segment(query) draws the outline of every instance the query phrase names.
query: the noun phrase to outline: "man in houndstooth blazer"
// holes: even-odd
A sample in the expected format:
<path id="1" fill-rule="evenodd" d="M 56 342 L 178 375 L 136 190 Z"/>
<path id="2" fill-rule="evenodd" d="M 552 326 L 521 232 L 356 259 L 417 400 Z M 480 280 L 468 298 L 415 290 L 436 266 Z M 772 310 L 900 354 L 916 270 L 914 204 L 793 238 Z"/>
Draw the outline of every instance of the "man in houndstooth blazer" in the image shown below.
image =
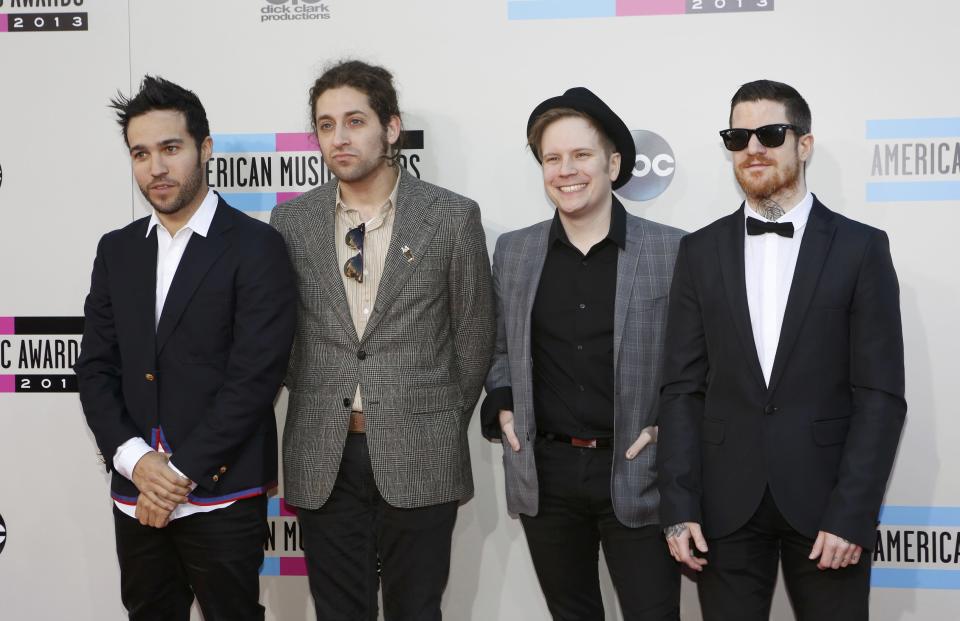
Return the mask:
<path id="1" fill-rule="evenodd" d="M 554 619 L 603 619 L 598 575 L 598 549 L 601 542 L 625 619 L 679 619 L 679 574 L 662 541 L 658 519 L 659 496 L 655 482 L 655 409 L 669 286 L 681 231 L 628 214 L 611 191 L 630 180 L 636 153 L 632 137 L 624 122 L 591 91 L 576 87 L 539 105 L 530 116 L 527 141 L 543 169 L 545 190 L 557 209 L 553 219 L 503 235 L 497 240 L 493 269 L 497 316 L 497 341 L 482 412 L 484 436 L 502 438 L 508 510 L 520 516 L 540 584 Z"/>
<path id="2" fill-rule="evenodd" d="M 415 178 L 397 165 L 400 116 L 391 74 L 382 68 L 351 60 L 331 67 L 315 83 L 310 95 L 313 121 L 325 163 L 339 177 L 274 209 L 270 222 L 283 234 L 298 278 L 299 300 L 297 329 L 286 383 L 290 396 L 283 441 L 285 501 L 297 508 L 318 619 L 376 619 L 378 580 L 382 579 L 385 619 L 440 619 L 440 601 L 448 574 L 451 536 L 459 502 L 472 495 L 473 484 L 466 430 L 490 363 L 495 332 L 489 259 L 477 203 Z"/>

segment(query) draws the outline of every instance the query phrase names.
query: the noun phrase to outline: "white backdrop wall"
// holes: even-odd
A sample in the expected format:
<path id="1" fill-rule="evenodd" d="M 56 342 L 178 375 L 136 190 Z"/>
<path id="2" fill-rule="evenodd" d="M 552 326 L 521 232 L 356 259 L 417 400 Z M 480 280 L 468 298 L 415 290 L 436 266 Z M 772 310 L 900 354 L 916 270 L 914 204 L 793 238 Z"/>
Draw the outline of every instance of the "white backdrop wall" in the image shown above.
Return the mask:
<path id="1" fill-rule="evenodd" d="M 0 2 L 0 551 L 0 616 L 4 619 L 122 619 L 107 481 L 82 416 L 69 369 L 79 338 L 76 331 L 98 237 L 148 213 L 129 173 L 128 157 L 106 101 L 118 91 L 133 93 L 144 73 L 159 74 L 196 91 L 207 108 L 216 144 L 209 180 L 232 201 L 265 220 L 278 195 L 306 190 L 314 181 L 285 178 L 284 166 L 320 167 L 308 142 L 307 89 L 326 63 L 347 56 L 389 66 L 397 78 L 406 129 L 422 131 L 423 146 L 406 152 L 411 172 L 480 201 L 490 248 L 500 233 L 551 217 L 536 164 L 523 145 L 526 117 L 537 103 L 574 85 L 588 86 L 606 100 L 634 130 L 653 131 L 667 142 L 675 162 L 660 160 L 667 188 L 653 199 L 626 205 L 635 214 L 692 231 L 733 210 L 741 199 L 716 131 L 726 126 L 729 98 L 741 83 L 766 76 L 797 86 L 811 104 L 816 145 L 807 184 L 830 208 L 889 231 L 902 291 L 909 413 L 880 528 L 871 608 L 874 620 L 951 620 L 960 602 L 960 488 L 956 481 L 960 429 L 953 397 L 959 339 L 953 324 L 960 311 L 959 251 L 950 221 L 960 206 L 960 91 L 954 66 L 960 6 L 933 0 L 911 2 L 800 0 L 487 0 L 481 2 L 337 0 L 4 0 Z M 499 446 L 482 441 L 475 419 L 470 433 L 477 495 L 460 509 L 444 612 L 449 619 L 548 619 L 518 521 L 506 514 Z M 272 506 L 275 533 L 261 583 L 268 619 L 313 620 L 294 521 L 281 508 L 282 487 Z M 684 578 L 683 619 L 700 619 L 693 583 Z M 774 619 L 791 618 L 782 587 L 776 595 Z M 604 579 L 608 618 L 618 618 L 612 586 Z M 282 426 L 286 397 L 280 396 L 277 416 Z"/>

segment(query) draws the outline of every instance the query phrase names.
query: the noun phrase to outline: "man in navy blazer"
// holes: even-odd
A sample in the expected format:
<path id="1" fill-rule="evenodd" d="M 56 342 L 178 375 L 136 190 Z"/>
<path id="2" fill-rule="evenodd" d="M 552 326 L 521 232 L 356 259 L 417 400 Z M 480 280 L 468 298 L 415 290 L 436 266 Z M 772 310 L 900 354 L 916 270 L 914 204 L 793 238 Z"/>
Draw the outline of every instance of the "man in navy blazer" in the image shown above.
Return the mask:
<path id="1" fill-rule="evenodd" d="M 76 370 L 83 409 L 108 471 L 112 471 L 112 491 L 122 599 L 132 619 L 188 619 L 195 593 L 206 619 L 263 619 L 258 574 L 266 531 L 266 492 L 277 479 L 277 442 L 273 403 L 285 372 L 295 324 L 294 283 L 283 240 L 272 228 L 235 210 L 206 186 L 204 170 L 213 148 L 205 113 L 197 95 L 165 80 L 147 76 L 137 96 L 113 100 L 130 153 L 134 177 L 153 210 L 152 215 L 105 235 L 99 243 L 85 309 L 85 331 Z"/>
<path id="2" fill-rule="evenodd" d="M 742 85 L 731 101 L 730 127 L 720 132 L 747 200 L 738 210 L 681 240 L 670 296 L 659 414 L 658 482 L 661 494 L 660 513 L 673 556 L 701 574 L 697 585 L 705 620 L 767 620 L 780 563 L 794 612 L 801 620 L 867 620 L 871 557 L 879 511 L 905 417 L 903 348 L 898 285 L 886 233 L 828 210 L 807 188 L 803 173 L 813 150 L 810 108 L 797 91 L 786 84 L 762 80 Z"/>

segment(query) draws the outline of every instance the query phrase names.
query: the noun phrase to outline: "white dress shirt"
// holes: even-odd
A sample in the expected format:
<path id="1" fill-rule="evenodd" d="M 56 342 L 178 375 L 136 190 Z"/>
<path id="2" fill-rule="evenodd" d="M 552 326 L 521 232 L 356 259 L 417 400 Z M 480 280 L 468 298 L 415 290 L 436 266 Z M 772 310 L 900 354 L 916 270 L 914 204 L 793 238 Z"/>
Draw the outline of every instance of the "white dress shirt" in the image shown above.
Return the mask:
<path id="1" fill-rule="evenodd" d="M 745 234 L 744 252 L 747 299 L 755 344 L 765 381 L 768 387 L 780 337 L 783 320 L 801 243 L 813 201 L 813 195 L 808 192 L 801 201 L 775 222 L 782 223 L 791 222 L 794 227 L 794 236 L 790 238 L 771 233 L 756 235 Z M 771 222 L 753 209 L 748 201 L 745 206 L 744 228 L 748 216 L 767 222 Z"/>
<path id="2" fill-rule="evenodd" d="M 155 226 L 157 230 L 157 253 L 155 327 L 158 325 L 166 298 L 178 267 L 191 236 L 196 234 L 206 238 L 218 204 L 218 196 L 208 189 L 207 194 L 199 207 L 184 227 L 172 236 L 153 211 L 147 227 L 147 238 Z M 170 451 L 159 439 L 156 447 L 152 447 L 139 437 L 133 437 L 119 446 L 113 458 L 114 469 L 120 474 L 131 480 L 134 467 L 145 454 L 154 450 L 163 453 Z M 189 502 L 178 506 L 170 515 L 171 520 L 198 513 L 207 512 L 232 505 L 234 501 L 211 505 L 196 505 Z M 135 505 L 127 504 L 115 499 L 116 508 L 127 515 L 135 517 Z M 180 476 L 186 476 L 170 461 L 168 466 Z M 191 489 L 196 487 L 195 482 Z"/>

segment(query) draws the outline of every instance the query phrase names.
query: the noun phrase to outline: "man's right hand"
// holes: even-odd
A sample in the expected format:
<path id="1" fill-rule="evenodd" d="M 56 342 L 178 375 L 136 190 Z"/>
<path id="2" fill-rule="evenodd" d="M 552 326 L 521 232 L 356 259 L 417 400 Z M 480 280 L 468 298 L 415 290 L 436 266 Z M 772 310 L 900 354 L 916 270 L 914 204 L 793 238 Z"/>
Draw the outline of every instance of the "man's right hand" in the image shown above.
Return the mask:
<path id="1" fill-rule="evenodd" d="M 702 534 L 700 524 L 692 522 L 686 522 L 673 525 L 664 530 L 666 539 L 671 555 L 679 562 L 684 564 L 691 569 L 698 572 L 702 571 L 703 566 L 707 564 L 707 560 L 693 555 L 691 547 L 691 539 L 700 553 L 706 553 L 708 550 L 706 541 Z"/>
<path id="2" fill-rule="evenodd" d="M 514 452 L 519 452 L 521 447 L 519 440 L 515 432 L 514 421 L 514 415 L 512 411 L 508 410 L 500 410 L 498 416 L 502 434 L 502 439 L 508 443 Z"/>
<path id="3" fill-rule="evenodd" d="M 146 495 L 152 503 L 168 511 L 173 511 L 177 505 L 187 502 L 187 496 L 190 491 L 190 480 L 176 474 L 168 465 L 168 458 L 155 450 L 145 454 L 139 459 L 132 472 L 132 480 L 142 495 Z"/>

